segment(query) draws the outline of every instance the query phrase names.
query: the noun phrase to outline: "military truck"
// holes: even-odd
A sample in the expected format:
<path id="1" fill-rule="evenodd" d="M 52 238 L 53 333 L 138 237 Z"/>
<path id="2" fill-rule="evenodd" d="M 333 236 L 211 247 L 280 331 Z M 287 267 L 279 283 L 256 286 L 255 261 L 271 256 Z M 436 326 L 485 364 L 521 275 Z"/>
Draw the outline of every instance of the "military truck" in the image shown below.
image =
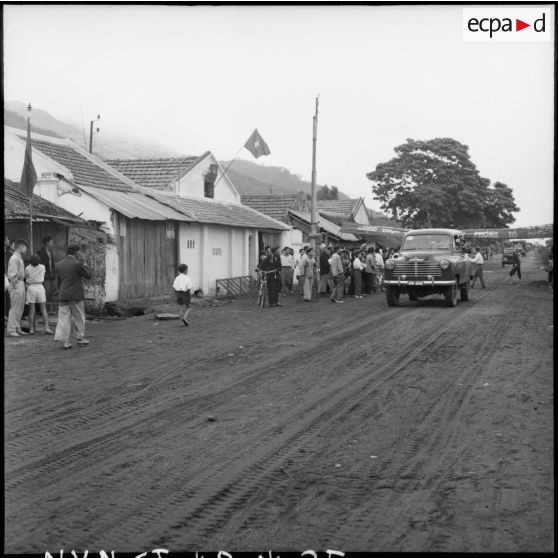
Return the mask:
<path id="1" fill-rule="evenodd" d="M 411 301 L 434 294 L 443 294 L 447 307 L 456 307 L 459 295 L 461 301 L 469 301 L 470 285 L 474 275 L 474 263 L 465 248 L 463 232 L 453 229 L 420 229 L 407 231 L 404 235 L 399 252 L 385 262 L 384 279 L 388 306 L 399 306 L 400 294 L 407 294 Z"/>

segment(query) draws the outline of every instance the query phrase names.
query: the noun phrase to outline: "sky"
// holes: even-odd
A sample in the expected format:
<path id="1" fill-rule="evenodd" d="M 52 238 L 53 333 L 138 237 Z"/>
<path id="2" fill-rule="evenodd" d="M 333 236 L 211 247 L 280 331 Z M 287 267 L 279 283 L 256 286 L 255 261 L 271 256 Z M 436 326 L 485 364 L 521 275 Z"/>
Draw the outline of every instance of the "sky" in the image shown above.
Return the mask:
<path id="1" fill-rule="evenodd" d="M 514 226 L 533 226 L 553 222 L 554 69 L 554 41 L 538 42 L 464 42 L 462 30 L 464 5 L 429 5 L 383 6 L 276 6 L 4 5 L 4 99 L 30 102 L 59 119 L 79 125 L 101 115 L 101 131 L 149 139 L 191 156 L 210 150 L 221 160 L 238 157 L 254 160 L 242 146 L 256 126 L 272 152 L 258 159 L 257 164 L 284 167 L 310 181 L 312 162 L 312 122 L 317 94 L 319 98 L 317 154 L 317 183 L 337 186 L 350 197 L 363 196 L 370 208 L 379 209 L 366 174 L 394 156 L 393 148 L 411 138 L 419 141 L 448 136 L 468 146 L 471 158 L 483 177 L 509 185 L 520 208 Z"/>

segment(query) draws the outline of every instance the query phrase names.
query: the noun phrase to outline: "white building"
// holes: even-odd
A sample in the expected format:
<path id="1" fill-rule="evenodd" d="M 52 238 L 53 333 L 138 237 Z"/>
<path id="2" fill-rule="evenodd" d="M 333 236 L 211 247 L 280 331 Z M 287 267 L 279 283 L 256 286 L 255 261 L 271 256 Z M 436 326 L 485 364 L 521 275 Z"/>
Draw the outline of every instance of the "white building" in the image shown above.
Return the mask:
<path id="1" fill-rule="evenodd" d="M 139 171 L 135 176 L 138 183 L 118 170 L 118 164 L 112 160 L 110 165 L 91 154 L 70 140 L 32 134 L 33 161 L 38 178 L 34 193 L 84 219 L 100 223 L 105 231 L 115 239 L 115 244 L 107 245 L 106 260 L 105 302 L 171 294 L 171 285 L 180 263 L 187 263 L 190 268 L 194 289 L 202 289 L 205 295 L 215 293 L 217 279 L 249 275 L 257 263 L 257 234 L 266 233 L 280 234 L 289 229 L 286 225 L 242 205 L 238 193 L 223 172 L 213 155 L 209 152 L 198 158 L 179 159 L 137 160 Z M 19 182 L 23 165 L 26 131 L 5 127 L 5 178 Z M 167 189 L 155 186 L 163 183 L 170 185 Z M 126 170 L 129 175 L 133 166 L 130 162 Z M 164 168 L 167 176 L 160 174 Z"/>

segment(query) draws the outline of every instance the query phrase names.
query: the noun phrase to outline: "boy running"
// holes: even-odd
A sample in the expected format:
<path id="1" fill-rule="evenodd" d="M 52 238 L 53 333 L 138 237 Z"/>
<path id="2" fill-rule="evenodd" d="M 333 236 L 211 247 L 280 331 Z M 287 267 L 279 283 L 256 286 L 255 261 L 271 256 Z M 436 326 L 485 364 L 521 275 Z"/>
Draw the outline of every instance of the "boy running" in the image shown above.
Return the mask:
<path id="1" fill-rule="evenodd" d="M 187 316 L 190 312 L 192 282 L 189 276 L 187 275 L 188 271 L 188 266 L 185 264 L 180 264 L 178 268 L 179 274 L 175 279 L 173 285 L 173 289 L 176 291 L 178 308 L 178 312 L 184 326 L 188 326 Z"/>

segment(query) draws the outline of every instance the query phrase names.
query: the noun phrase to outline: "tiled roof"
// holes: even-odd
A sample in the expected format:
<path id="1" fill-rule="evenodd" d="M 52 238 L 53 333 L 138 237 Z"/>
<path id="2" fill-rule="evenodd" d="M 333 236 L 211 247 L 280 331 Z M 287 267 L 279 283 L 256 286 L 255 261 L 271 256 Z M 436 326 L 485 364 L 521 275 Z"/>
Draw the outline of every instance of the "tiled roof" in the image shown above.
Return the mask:
<path id="1" fill-rule="evenodd" d="M 320 229 L 344 241 L 358 241 L 358 237 L 357 237 L 351 233 L 343 233 L 340 226 L 328 220 L 320 212 L 318 220 L 318 225 Z M 289 210 L 289 213 L 300 220 L 310 225 L 311 221 L 311 214 L 310 212 L 294 210 Z"/>
<path id="2" fill-rule="evenodd" d="M 118 191 L 100 190 L 82 185 L 81 189 L 112 209 L 117 211 L 126 217 L 132 219 L 136 218 L 140 219 L 156 221 L 172 220 L 189 222 L 191 219 L 185 216 L 183 212 L 177 211 L 167 204 L 161 203 L 139 191 L 126 192 Z"/>
<path id="3" fill-rule="evenodd" d="M 157 158 L 155 159 L 109 159 L 105 160 L 106 163 L 138 184 L 147 187 L 159 190 L 167 190 L 172 189 L 173 183 L 183 176 L 198 162 L 210 153 L 206 152 L 200 157 Z"/>
<path id="4" fill-rule="evenodd" d="M 318 200 L 316 204 L 316 210 L 319 212 L 324 211 L 324 212 L 340 214 L 347 218 L 351 215 L 360 198 L 358 199 L 336 200 Z M 310 202 L 307 202 L 307 209 L 310 210 Z"/>
<path id="5" fill-rule="evenodd" d="M 52 142 L 32 138 L 32 147 L 40 151 L 49 157 L 70 170 L 73 176 L 73 180 L 76 184 L 80 185 L 106 189 L 117 191 L 134 191 L 133 187 L 125 181 L 112 174 L 102 166 L 102 162 L 96 163 L 93 155 L 91 160 L 85 155 L 80 152 L 80 148 L 76 145 L 75 147 L 69 142 L 65 144 L 58 140 Z"/>
<path id="6" fill-rule="evenodd" d="M 256 210 L 282 222 L 287 222 L 289 209 L 303 208 L 303 202 L 300 194 L 292 194 L 290 195 L 268 195 L 252 196 L 250 195 L 242 196 L 242 203 Z"/>
<path id="7" fill-rule="evenodd" d="M 141 188 L 144 193 L 162 203 L 167 204 L 186 215 L 194 222 L 240 227 L 274 230 L 288 230 L 288 226 L 251 208 L 239 203 L 192 196 L 178 196 L 174 194 L 145 188 Z"/>
<path id="8" fill-rule="evenodd" d="M 19 190 L 19 185 L 7 179 L 4 179 L 4 208 L 5 220 L 9 220 L 25 218 L 29 218 L 29 206 L 28 197 Z M 58 206 L 34 194 L 32 200 L 32 209 L 35 217 L 48 219 L 53 218 L 63 221 L 89 226 L 87 222 Z"/>

